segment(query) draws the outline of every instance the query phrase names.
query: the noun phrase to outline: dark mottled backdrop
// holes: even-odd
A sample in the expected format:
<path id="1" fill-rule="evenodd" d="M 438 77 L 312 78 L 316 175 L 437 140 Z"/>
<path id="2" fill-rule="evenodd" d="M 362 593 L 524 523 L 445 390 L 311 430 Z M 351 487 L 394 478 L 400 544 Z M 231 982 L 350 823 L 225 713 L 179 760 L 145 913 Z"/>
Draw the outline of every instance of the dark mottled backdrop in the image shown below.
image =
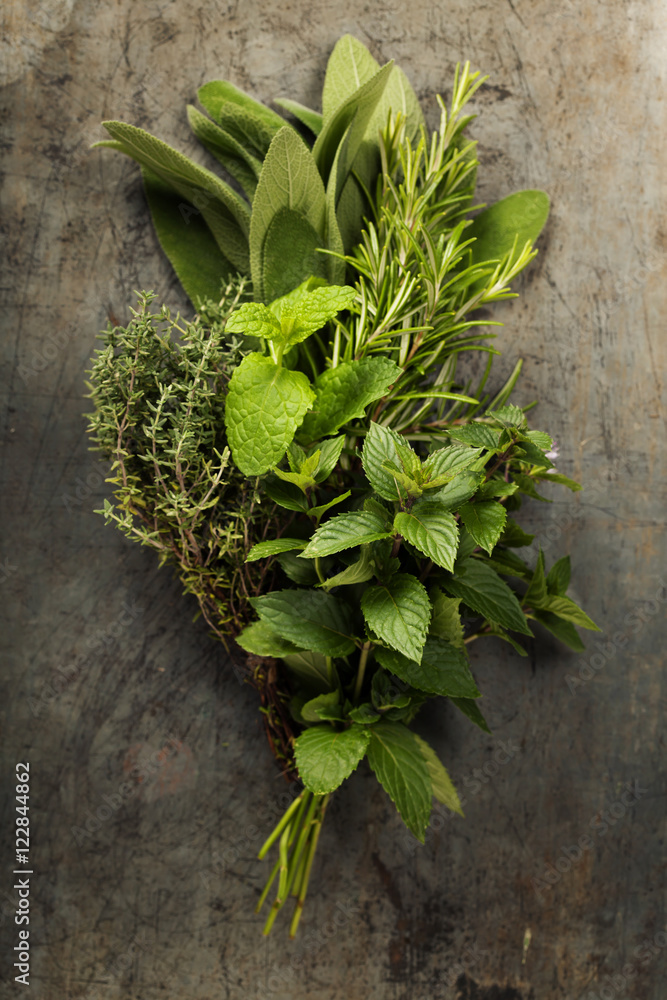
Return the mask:
<path id="1" fill-rule="evenodd" d="M 31 762 L 32 800 L 31 988 L 6 980 L 2 995 L 55 1000 L 110 998 L 413 1000 L 665 999 L 667 974 L 663 643 L 667 596 L 663 524 L 665 512 L 665 78 L 667 30 L 660 0 L 620 3 L 476 0 L 371 4 L 268 2 L 13 0 L 2 13 L 3 136 L 2 536 L 0 554 L 3 668 L 1 711 L 8 788 L 17 759 Z M 328 53 L 344 31 L 355 33 L 381 61 L 394 57 L 412 79 L 433 124 L 436 91 L 448 91 L 456 61 L 467 59 L 491 77 L 477 99 L 482 198 L 494 199 L 520 187 L 542 186 L 553 196 L 553 212 L 519 300 L 502 306 L 498 382 L 520 354 L 526 361 L 519 401 L 540 397 L 535 423 L 558 437 L 561 471 L 583 480 L 585 492 L 529 508 L 525 516 L 550 558 L 572 551 L 576 594 L 603 629 L 579 657 L 540 636 L 525 659 L 491 644 L 474 649 L 474 664 L 495 736 L 487 738 L 443 704 L 423 720 L 465 796 L 466 819 L 437 820 L 422 849 L 406 833 L 390 802 L 364 766 L 337 796 L 324 829 L 302 940 L 290 945 L 279 931 L 266 941 L 252 909 L 267 868 L 254 858 L 283 790 L 267 751 L 252 690 L 242 686 L 169 574 L 93 513 L 105 496 L 104 471 L 85 447 L 84 370 L 106 317 L 125 320 L 136 288 L 151 288 L 175 306 L 187 307 L 153 236 L 134 164 L 108 151 L 87 151 L 105 117 L 123 118 L 193 151 L 184 109 L 201 83 L 221 75 L 266 101 L 281 94 L 316 103 Z M 9 966 L 16 935 L 11 851 L 1 874 L 2 961 Z"/>

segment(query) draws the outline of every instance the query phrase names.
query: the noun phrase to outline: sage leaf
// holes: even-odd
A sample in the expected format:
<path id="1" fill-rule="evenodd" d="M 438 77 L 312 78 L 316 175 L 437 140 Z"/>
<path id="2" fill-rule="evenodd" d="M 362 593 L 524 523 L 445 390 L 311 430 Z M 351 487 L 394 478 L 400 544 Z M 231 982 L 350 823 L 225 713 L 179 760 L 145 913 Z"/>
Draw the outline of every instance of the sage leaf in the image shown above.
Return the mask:
<path id="1" fill-rule="evenodd" d="M 277 105 L 290 113 L 309 129 L 316 137 L 321 130 L 323 118 L 322 114 L 313 110 L 302 104 L 294 100 L 286 98 L 274 98 L 273 102 Z"/>
<path id="2" fill-rule="evenodd" d="M 230 381 L 226 400 L 225 417 L 228 438 L 235 464 L 245 476 L 260 475 L 276 464 L 282 457 L 304 415 L 315 398 L 306 375 L 278 367 L 270 358 L 251 352 L 235 370 Z"/>
<path id="3" fill-rule="evenodd" d="M 308 729 L 299 736 L 294 745 L 295 757 L 299 774 L 306 788 L 317 795 L 328 794 L 335 790 L 356 768 L 366 753 L 370 738 L 368 729 L 354 723 L 350 728 L 338 732 L 329 725 L 319 725 Z"/>
<path id="4" fill-rule="evenodd" d="M 207 225 L 201 212 L 187 205 L 174 189 L 160 177 L 146 167 L 141 167 L 144 188 L 149 208 L 158 239 L 178 278 L 195 308 L 199 309 L 208 298 L 218 302 L 221 290 L 221 284 L 233 274 L 234 268 L 223 253 Z"/>
<path id="5" fill-rule="evenodd" d="M 332 595 L 317 590 L 283 590 L 252 598 L 250 602 L 262 621 L 266 622 L 279 635 L 301 647 L 333 657 L 349 655 L 355 648 L 350 610 L 345 604 Z"/>
<path id="6" fill-rule="evenodd" d="M 523 190 L 509 195 L 479 213 L 466 231 L 466 238 L 475 238 L 471 248 L 473 262 L 499 261 L 511 251 L 516 239 L 519 248 L 529 241 L 533 244 L 545 225 L 549 211 L 549 199 L 545 192 L 538 190 Z"/>
<path id="7" fill-rule="evenodd" d="M 252 154 L 235 138 L 193 106 L 188 104 L 187 111 L 190 125 L 196 137 L 241 186 L 249 200 L 252 201 L 262 166 L 261 160 Z"/>
<path id="8" fill-rule="evenodd" d="M 388 582 L 367 588 L 361 598 L 361 606 L 366 622 L 373 633 L 395 650 L 420 663 L 431 614 L 431 607 L 426 588 L 412 575 L 399 573 L 391 577 Z"/>
<path id="9" fill-rule="evenodd" d="M 426 760 L 413 733 L 403 724 L 381 720 L 369 728 L 368 761 L 379 782 L 394 803 L 407 827 L 423 843 L 431 811 L 433 788 Z"/>

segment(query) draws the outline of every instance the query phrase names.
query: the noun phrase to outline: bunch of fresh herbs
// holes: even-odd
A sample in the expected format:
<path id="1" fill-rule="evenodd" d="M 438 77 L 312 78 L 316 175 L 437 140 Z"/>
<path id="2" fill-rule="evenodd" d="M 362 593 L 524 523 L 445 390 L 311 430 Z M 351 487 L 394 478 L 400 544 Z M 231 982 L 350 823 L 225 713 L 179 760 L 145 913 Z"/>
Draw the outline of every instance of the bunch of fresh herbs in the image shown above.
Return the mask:
<path id="1" fill-rule="evenodd" d="M 466 66 L 456 72 L 449 107 L 440 99 L 440 126 L 429 135 L 408 78 L 392 62 L 380 67 L 361 43 L 346 35 L 336 45 L 327 67 L 320 113 L 287 99 L 276 102 L 297 120 L 293 125 L 225 81 L 212 81 L 198 92 L 203 110 L 187 109 L 194 133 L 228 174 L 230 182 L 134 126 L 107 121 L 108 145 L 139 160 L 157 236 L 198 312 L 191 322 L 150 310 L 151 296 L 143 295 L 128 327 L 107 330 L 93 367 L 91 428 L 97 447 L 113 460 L 115 504 L 105 501 L 106 518 L 173 564 L 219 638 L 233 637 L 252 659 L 270 740 L 284 771 L 304 786 L 260 851 L 278 854 L 257 909 L 278 882 L 265 933 L 290 895 L 297 899 L 289 933 L 297 933 L 327 801 L 364 758 L 416 837 L 423 841 L 434 799 L 461 813 L 460 801 L 443 763 L 411 726 L 426 699 L 446 696 L 473 723 L 488 732 L 466 651 L 478 637 L 498 637 L 525 655 L 520 641 L 535 620 L 575 650 L 583 648 L 576 627 L 597 628 L 566 594 L 571 571 L 568 556 L 547 569 L 542 553 L 532 568 L 515 551 L 533 542 L 514 519 L 525 497 L 540 499 L 540 482 L 579 486 L 554 470 L 551 436 L 528 426 L 526 412 L 509 401 L 522 364 L 492 398 L 485 390 L 494 355 L 488 321 L 475 314 L 480 307 L 512 296 L 511 283 L 536 254 L 533 245 L 548 215 L 548 198 L 540 191 L 517 192 L 471 217 L 478 163 L 464 108 L 484 80 Z M 479 381 L 461 380 L 459 355 L 481 350 L 488 358 Z"/>

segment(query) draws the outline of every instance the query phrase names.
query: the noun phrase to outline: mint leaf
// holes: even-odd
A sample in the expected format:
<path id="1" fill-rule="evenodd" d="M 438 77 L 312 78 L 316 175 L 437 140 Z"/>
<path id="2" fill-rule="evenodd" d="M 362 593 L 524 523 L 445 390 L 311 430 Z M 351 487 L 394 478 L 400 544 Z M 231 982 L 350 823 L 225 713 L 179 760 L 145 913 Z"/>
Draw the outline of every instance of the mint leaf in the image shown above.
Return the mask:
<path id="1" fill-rule="evenodd" d="M 283 571 L 289 579 L 301 586 L 316 586 L 319 582 L 314 563 L 299 559 L 296 552 L 285 552 L 276 557 Z"/>
<path id="2" fill-rule="evenodd" d="M 443 588 L 452 596 L 460 597 L 467 606 L 489 620 L 498 622 L 504 626 L 525 635 L 532 635 L 525 616 L 513 591 L 504 583 L 493 569 L 480 560 L 469 557 L 457 563 L 456 576 L 442 583 Z"/>
<path id="3" fill-rule="evenodd" d="M 540 609 L 550 612 L 558 617 L 575 625 L 594 631 L 602 631 L 584 611 L 580 608 L 570 599 L 564 596 L 549 596 L 544 602 Z"/>
<path id="4" fill-rule="evenodd" d="M 463 629 L 459 611 L 460 599 L 447 597 L 437 586 L 433 586 L 429 592 L 429 596 L 433 607 L 433 612 L 430 627 L 431 634 L 445 640 L 461 650 L 465 649 Z"/>
<path id="5" fill-rule="evenodd" d="M 319 287 L 300 296 L 296 302 L 292 300 L 283 304 L 280 313 L 280 319 L 288 346 L 302 342 L 336 316 L 341 310 L 350 308 L 356 296 L 356 291 L 352 286 L 331 286 Z"/>
<path id="6" fill-rule="evenodd" d="M 525 532 L 513 519 L 508 519 L 506 526 L 500 539 L 500 544 L 510 547 L 520 547 L 529 546 L 533 541 L 535 536 Z"/>
<path id="7" fill-rule="evenodd" d="M 299 652 L 299 646 L 283 638 L 268 625 L 262 621 L 249 624 L 236 638 L 238 645 L 247 652 L 259 656 L 281 658 L 292 653 Z"/>
<path id="8" fill-rule="evenodd" d="M 301 711 L 302 718 L 307 722 L 313 722 L 333 720 L 334 721 L 342 721 L 342 710 L 340 704 L 340 696 L 338 691 L 334 691 L 319 695 L 303 704 Z"/>
<path id="9" fill-rule="evenodd" d="M 501 497 L 510 496 L 518 491 L 518 486 L 514 483 L 506 482 L 501 479 L 491 479 L 481 485 L 478 494 L 478 499 L 489 499 L 495 497 Z"/>
<path id="10" fill-rule="evenodd" d="M 371 725 L 381 718 L 380 714 L 376 711 L 370 702 L 365 702 L 349 711 L 349 718 L 353 721 L 363 725 Z"/>
<path id="11" fill-rule="evenodd" d="M 414 732 L 412 733 L 425 759 L 431 780 L 433 793 L 436 800 L 451 810 L 463 816 L 463 812 L 457 791 L 446 769 L 431 746 Z"/>
<path id="12" fill-rule="evenodd" d="M 346 493 L 334 498 L 330 501 L 326 503 L 313 507 L 308 510 L 309 515 L 313 518 L 320 519 L 329 509 L 350 497 L 352 491 L 347 491 Z"/>
<path id="13" fill-rule="evenodd" d="M 256 543 L 250 550 L 246 559 L 246 562 L 254 561 L 276 555 L 280 553 L 297 550 L 305 548 L 307 542 L 299 539 L 285 538 L 279 538 Z"/>
<path id="14" fill-rule="evenodd" d="M 444 484 L 454 478 L 454 476 L 475 464 L 483 448 L 473 448 L 456 445 L 452 445 L 431 453 L 423 464 L 424 473 L 432 483 Z"/>
<path id="15" fill-rule="evenodd" d="M 282 328 L 279 320 L 270 308 L 260 303 L 245 303 L 235 310 L 226 322 L 226 331 L 234 333 L 244 333 L 248 336 L 260 337 L 269 340 L 282 341 Z"/>
<path id="16" fill-rule="evenodd" d="M 370 737 L 368 748 L 368 761 L 378 780 L 396 806 L 406 825 L 422 843 L 430 815 L 433 789 L 427 763 L 414 734 L 403 724 L 381 720 L 367 730 Z"/>
<path id="17" fill-rule="evenodd" d="M 361 418 L 370 404 L 383 397 L 403 372 L 394 362 L 381 356 L 346 362 L 324 372 L 317 378 L 314 385 L 316 398 L 312 411 L 304 421 L 300 436 L 305 440 L 317 440 L 335 432 L 355 418 Z"/>
<path id="18" fill-rule="evenodd" d="M 527 591 L 524 596 L 523 603 L 533 608 L 540 608 L 544 607 L 549 595 L 548 595 L 545 575 L 544 570 L 544 553 L 540 551 L 538 557 L 536 567 L 534 571 Z"/>
<path id="19" fill-rule="evenodd" d="M 452 572 L 456 558 L 458 542 L 458 526 L 454 517 L 437 499 L 424 499 L 416 502 L 409 510 L 397 513 L 394 520 L 394 530 L 401 535 L 421 552 L 429 557 L 436 564 Z"/>
<path id="20" fill-rule="evenodd" d="M 336 575 L 326 580 L 320 586 L 326 590 L 329 590 L 337 586 L 357 584 L 365 582 L 373 578 L 376 572 L 376 565 L 370 545 L 362 545 L 360 559 Z"/>
<path id="21" fill-rule="evenodd" d="M 295 757 L 299 774 L 305 786 L 316 795 L 327 794 L 335 790 L 356 768 L 366 752 L 370 738 L 368 729 L 354 724 L 348 729 L 338 733 L 330 726 L 316 726 L 308 729 L 300 735 L 294 744 Z"/>
<path id="22" fill-rule="evenodd" d="M 282 481 L 273 474 L 266 477 L 262 482 L 262 488 L 269 498 L 284 508 L 298 512 L 308 512 L 308 507 L 307 500 L 302 491 L 297 487 L 290 483 Z"/>
<path id="23" fill-rule="evenodd" d="M 300 650 L 281 656 L 288 669 L 289 673 L 293 675 L 306 690 L 311 691 L 326 692 L 330 690 L 331 685 L 325 656 L 317 652 L 305 650 Z"/>
<path id="24" fill-rule="evenodd" d="M 561 596 L 565 595 L 570 583 L 571 569 L 570 556 L 568 555 L 561 558 L 554 563 L 549 572 L 546 578 L 547 587 L 550 594 Z"/>
<path id="25" fill-rule="evenodd" d="M 320 441 L 318 446 L 319 458 L 317 466 L 314 473 L 314 477 L 318 483 L 324 482 L 334 470 L 339 460 L 345 441 L 345 435 Z"/>
<path id="26" fill-rule="evenodd" d="M 459 506 L 475 494 L 483 478 L 483 472 L 474 472 L 466 471 L 456 475 L 447 485 L 440 489 L 434 497 L 450 511 L 457 510 Z M 422 487 L 426 490 L 430 488 L 430 484 L 426 483 Z"/>
<path id="27" fill-rule="evenodd" d="M 413 575 L 405 574 L 396 574 L 385 584 L 369 587 L 364 593 L 361 600 L 361 607 L 368 626 L 376 635 L 394 649 L 419 662 L 421 657 L 431 615 L 431 607 L 426 590 Z"/>
<path id="28" fill-rule="evenodd" d="M 550 482 L 566 486 L 569 489 L 573 492 L 580 491 L 582 488 L 581 484 L 563 475 L 556 473 L 550 473 L 548 470 L 543 473 L 538 475 L 537 478 L 542 482 L 546 483 Z"/>
<path id="29" fill-rule="evenodd" d="M 469 668 L 466 653 L 444 640 L 431 635 L 426 641 L 420 663 L 395 651 L 381 648 L 376 649 L 375 654 L 378 661 L 383 667 L 420 691 L 450 697 L 477 698 L 480 694 Z"/>
<path id="30" fill-rule="evenodd" d="M 479 708 L 477 701 L 473 699 L 461 698 L 450 698 L 451 702 L 476 725 L 486 733 L 491 734 L 491 731 L 486 721 Z"/>
<path id="31" fill-rule="evenodd" d="M 475 503 L 467 503 L 461 506 L 459 511 L 461 519 L 469 532 L 479 546 L 483 548 L 490 554 L 497 543 L 506 523 L 507 513 L 504 507 L 499 503 L 494 501 Z"/>
<path id="32" fill-rule="evenodd" d="M 577 652 L 581 652 L 585 650 L 585 646 L 572 622 L 560 618 L 551 612 L 539 610 L 534 610 L 533 613 L 535 619 L 557 638 L 571 649 Z"/>
<path id="33" fill-rule="evenodd" d="M 248 354 L 235 370 L 229 384 L 225 410 L 225 420 L 228 438 L 235 464 L 245 476 L 261 475 L 281 459 L 304 415 L 315 398 L 306 375 L 279 367 L 269 358 L 256 353 Z"/>
<path id="34" fill-rule="evenodd" d="M 333 554 L 359 545 L 391 536 L 387 529 L 386 520 L 373 513 L 365 511 L 357 511 L 336 516 L 331 518 L 315 532 L 305 550 L 301 554 L 301 558 L 314 558 Z"/>
<path id="35" fill-rule="evenodd" d="M 250 602 L 262 621 L 266 622 L 279 635 L 301 647 L 333 657 L 349 655 L 355 649 L 350 610 L 334 596 L 316 590 L 284 590 L 253 598 Z"/>
<path id="36" fill-rule="evenodd" d="M 448 428 L 447 432 L 450 438 L 468 445 L 478 446 L 493 452 L 497 450 L 499 443 L 500 431 L 482 423 L 472 423 L 468 425 L 460 427 Z"/>
<path id="37" fill-rule="evenodd" d="M 395 431 L 371 421 L 364 443 L 362 454 L 362 462 L 365 473 L 374 490 L 385 500 L 396 501 L 405 495 L 405 491 L 400 489 L 395 480 L 383 467 L 385 463 L 400 461 L 399 454 L 400 449 L 404 447 L 405 441 Z"/>

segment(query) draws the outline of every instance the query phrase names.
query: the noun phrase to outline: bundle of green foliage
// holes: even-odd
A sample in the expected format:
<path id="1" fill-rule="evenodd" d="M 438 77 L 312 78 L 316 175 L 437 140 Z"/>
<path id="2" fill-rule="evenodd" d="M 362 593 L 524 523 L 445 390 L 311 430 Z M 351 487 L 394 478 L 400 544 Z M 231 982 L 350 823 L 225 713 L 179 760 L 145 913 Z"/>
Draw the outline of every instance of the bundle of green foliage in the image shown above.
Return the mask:
<path id="1" fill-rule="evenodd" d="M 232 635 L 253 660 L 272 746 L 286 773 L 297 777 L 304 786 L 260 852 L 262 858 L 276 842 L 279 854 L 257 909 L 279 879 L 265 934 L 290 894 L 296 897 L 291 936 L 299 923 L 324 813 L 332 793 L 365 758 L 414 835 L 423 841 L 434 798 L 459 813 L 461 804 L 443 763 L 410 726 L 428 697 L 447 697 L 471 722 L 488 732 L 466 649 L 484 635 L 502 638 L 524 655 L 518 636 L 532 636 L 530 621 L 537 621 L 572 648 L 583 649 L 576 627 L 597 628 L 568 596 L 569 558 L 530 567 L 515 551 L 533 542 L 513 518 L 525 497 L 540 499 L 539 482 L 579 486 L 554 470 L 550 435 L 529 428 L 525 411 L 508 402 L 522 364 L 493 398 L 484 393 L 494 355 L 488 321 L 475 318 L 479 307 L 511 296 L 510 283 L 535 255 L 533 245 L 548 215 L 548 200 L 542 191 L 517 192 L 471 218 L 477 167 L 474 143 L 466 141 L 464 107 L 483 81 L 466 66 L 456 74 L 449 108 L 440 100 L 440 127 L 429 136 L 416 98 L 404 74 L 390 63 L 380 68 L 361 43 L 345 35 L 333 50 L 325 78 L 321 114 L 282 99 L 308 136 L 225 81 L 213 81 L 198 92 L 207 116 L 190 107 L 192 129 L 244 192 L 133 126 L 107 121 L 111 146 L 138 159 L 158 237 L 199 314 L 190 324 L 150 310 L 147 295 L 126 329 L 109 329 L 93 367 L 91 427 L 97 447 L 114 460 L 115 505 L 105 502 L 106 517 L 174 564 L 220 639 Z M 456 372 L 460 353 L 485 351 L 487 365 L 476 385 Z"/>

